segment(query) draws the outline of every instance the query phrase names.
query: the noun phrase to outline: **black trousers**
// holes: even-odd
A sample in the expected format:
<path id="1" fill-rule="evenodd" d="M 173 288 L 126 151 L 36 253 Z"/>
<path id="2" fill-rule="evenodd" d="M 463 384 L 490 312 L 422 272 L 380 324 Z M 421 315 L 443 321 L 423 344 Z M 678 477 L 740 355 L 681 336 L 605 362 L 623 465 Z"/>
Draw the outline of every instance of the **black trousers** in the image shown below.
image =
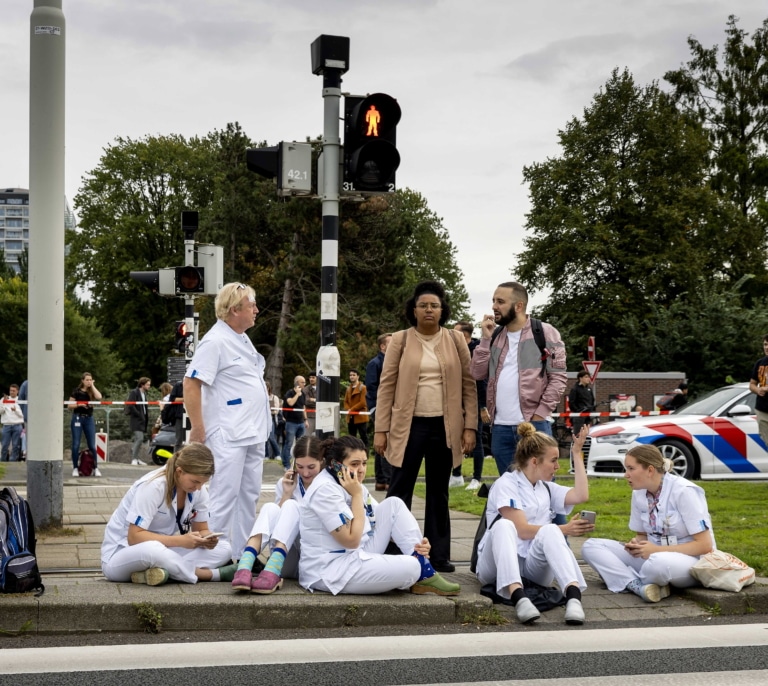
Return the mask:
<path id="1" fill-rule="evenodd" d="M 353 422 L 348 422 L 348 431 L 349 435 L 357 437 L 359 433 L 359 437 L 365 445 L 367 451 L 368 447 L 368 423 L 364 423 L 356 424 Z"/>
<path id="2" fill-rule="evenodd" d="M 448 484 L 453 465 L 452 451 L 447 446 L 444 422 L 444 417 L 413 417 L 410 434 L 405 450 L 401 468 L 392 466 L 392 474 L 387 497 L 400 497 L 411 510 L 413 492 L 422 462 L 425 461 L 425 476 L 426 494 L 424 534 L 431 544 L 430 559 L 436 562 L 447 562 L 450 558 L 450 541 L 451 537 L 448 490 Z"/>

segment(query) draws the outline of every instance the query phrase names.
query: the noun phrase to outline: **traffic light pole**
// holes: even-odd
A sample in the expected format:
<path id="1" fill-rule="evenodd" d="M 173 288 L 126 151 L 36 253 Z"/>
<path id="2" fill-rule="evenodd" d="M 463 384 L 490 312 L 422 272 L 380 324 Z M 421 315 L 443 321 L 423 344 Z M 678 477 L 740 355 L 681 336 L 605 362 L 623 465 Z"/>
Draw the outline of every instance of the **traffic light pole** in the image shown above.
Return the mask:
<path id="1" fill-rule="evenodd" d="M 322 199 L 321 317 L 321 346 L 317 355 L 318 393 L 316 407 L 316 430 L 324 436 L 339 435 L 340 421 L 339 395 L 340 389 L 340 357 L 336 343 L 338 276 L 339 204 L 340 192 L 340 149 L 339 122 L 342 74 L 346 72 L 349 59 L 349 38 L 323 35 L 316 39 L 311 46 L 313 73 L 323 76 L 324 125 L 322 147 L 323 187 L 318 189 Z"/>

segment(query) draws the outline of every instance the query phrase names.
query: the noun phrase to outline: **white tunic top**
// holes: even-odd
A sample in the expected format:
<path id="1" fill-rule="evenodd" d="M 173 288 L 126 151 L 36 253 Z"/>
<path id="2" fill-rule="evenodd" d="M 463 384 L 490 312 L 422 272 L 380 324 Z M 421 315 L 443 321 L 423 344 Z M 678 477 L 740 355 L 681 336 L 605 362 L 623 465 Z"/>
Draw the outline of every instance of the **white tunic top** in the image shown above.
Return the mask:
<path id="1" fill-rule="evenodd" d="M 533 485 L 522 471 L 506 471 L 492 486 L 489 493 L 486 514 L 486 524 L 490 527 L 502 507 L 509 507 L 523 511 L 529 524 L 540 526 L 552 523 L 556 514 L 570 514 L 574 505 L 566 506 L 564 501 L 569 488 L 553 482 L 538 481 Z M 518 539 L 518 556 L 526 557 L 533 540 Z"/>
<path id="2" fill-rule="evenodd" d="M 165 466 L 148 473 L 132 485 L 111 517 L 106 527 L 101 552 L 101 559 L 105 563 L 118 551 L 129 546 L 127 538 L 129 525 L 133 524 L 141 528 L 158 534 L 171 535 L 186 533 L 190 530 L 192 523 L 208 521 L 208 493 L 207 486 L 193 493 L 188 493 L 181 513 L 178 512 L 175 495 L 169 508 L 164 501 L 166 485 L 166 479 L 163 474 Z"/>
<path id="3" fill-rule="evenodd" d="M 359 548 L 350 550 L 343 548 L 330 533 L 354 518 L 344 490 L 327 471 L 323 470 L 315 477 L 302 502 L 300 532 L 302 545 L 299 569 L 299 581 L 301 586 L 309 590 L 321 579 L 332 593 L 336 594 L 342 590 L 359 569 L 364 559 L 369 559 L 373 556 Z M 370 518 L 366 517 L 362 542 L 371 529 Z"/>
<path id="4" fill-rule="evenodd" d="M 187 377 L 196 378 L 202 381 L 202 407 L 204 426 L 208 437 L 221 430 L 226 441 L 234 447 L 265 442 L 271 432 L 272 424 L 268 396 L 264 379 L 265 359 L 256 350 L 246 334 L 238 334 L 225 322 L 218 320 L 200 342 L 186 373 Z"/>
<path id="5" fill-rule="evenodd" d="M 693 540 L 693 535 L 709 529 L 712 534 L 714 548 L 715 546 L 714 534 L 704 490 L 695 484 L 673 473 L 664 473 L 661 494 L 657 506 L 655 531 L 650 524 L 650 513 L 646 489 L 641 489 L 632 491 L 631 511 L 629 528 L 633 531 L 647 534 L 648 540 L 658 545 L 670 545 L 686 543 Z"/>

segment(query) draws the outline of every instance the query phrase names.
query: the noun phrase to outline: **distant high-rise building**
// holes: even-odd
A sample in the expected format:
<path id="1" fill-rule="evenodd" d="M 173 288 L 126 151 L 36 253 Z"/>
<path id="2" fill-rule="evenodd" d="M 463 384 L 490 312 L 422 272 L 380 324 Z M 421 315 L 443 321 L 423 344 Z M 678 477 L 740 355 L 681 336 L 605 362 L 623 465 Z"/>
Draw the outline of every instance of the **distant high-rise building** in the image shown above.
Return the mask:
<path id="1" fill-rule="evenodd" d="M 28 249 L 30 228 L 30 211 L 29 190 L 18 188 L 6 188 L 0 190 L 0 245 L 4 250 L 6 263 L 18 273 L 20 272 L 19 258 L 25 247 Z M 65 197 L 63 224 L 63 229 L 74 229 L 76 225 L 76 218 Z"/>

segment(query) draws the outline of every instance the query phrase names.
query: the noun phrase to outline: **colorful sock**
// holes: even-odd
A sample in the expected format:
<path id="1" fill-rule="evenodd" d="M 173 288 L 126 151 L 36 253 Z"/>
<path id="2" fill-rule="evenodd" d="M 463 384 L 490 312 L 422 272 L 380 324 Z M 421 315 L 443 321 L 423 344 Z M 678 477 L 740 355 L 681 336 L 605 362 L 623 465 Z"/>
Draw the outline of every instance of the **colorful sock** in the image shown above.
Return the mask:
<path id="1" fill-rule="evenodd" d="M 515 605 L 520 600 L 525 597 L 525 593 L 523 587 L 516 589 L 511 595 L 511 600 Z"/>
<path id="2" fill-rule="evenodd" d="M 219 569 L 215 568 L 211 570 L 212 575 L 210 581 L 215 582 L 220 581 L 221 579 L 220 573 Z"/>
<path id="3" fill-rule="evenodd" d="M 643 585 L 640 579 L 634 579 L 626 586 L 626 590 L 628 590 L 638 595 L 642 594 L 641 591 Z"/>
<path id="4" fill-rule="evenodd" d="M 571 585 L 566 587 L 565 596 L 566 600 L 570 600 L 572 598 L 576 598 L 577 600 L 581 600 L 581 592 L 577 585 Z"/>
<path id="5" fill-rule="evenodd" d="M 419 578 L 419 582 L 424 579 L 430 578 L 435 575 L 436 572 L 426 557 L 415 552 L 412 555 L 417 558 L 421 566 L 421 574 Z"/>
<path id="6" fill-rule="evenodd" d="M 246 547 L 238 563 L 237 570 L 243 569 L 252 570 L 256 559 L 258 554 L 254 548 L 250 547 Z"/>
<path id="7" fill-rule="evenodd" d="M 275 547 L 272 552 L 265 566 L 265 571 L 271 572 L 280 577 L 286 555 L 286 551 L 279 547 Z"/>

